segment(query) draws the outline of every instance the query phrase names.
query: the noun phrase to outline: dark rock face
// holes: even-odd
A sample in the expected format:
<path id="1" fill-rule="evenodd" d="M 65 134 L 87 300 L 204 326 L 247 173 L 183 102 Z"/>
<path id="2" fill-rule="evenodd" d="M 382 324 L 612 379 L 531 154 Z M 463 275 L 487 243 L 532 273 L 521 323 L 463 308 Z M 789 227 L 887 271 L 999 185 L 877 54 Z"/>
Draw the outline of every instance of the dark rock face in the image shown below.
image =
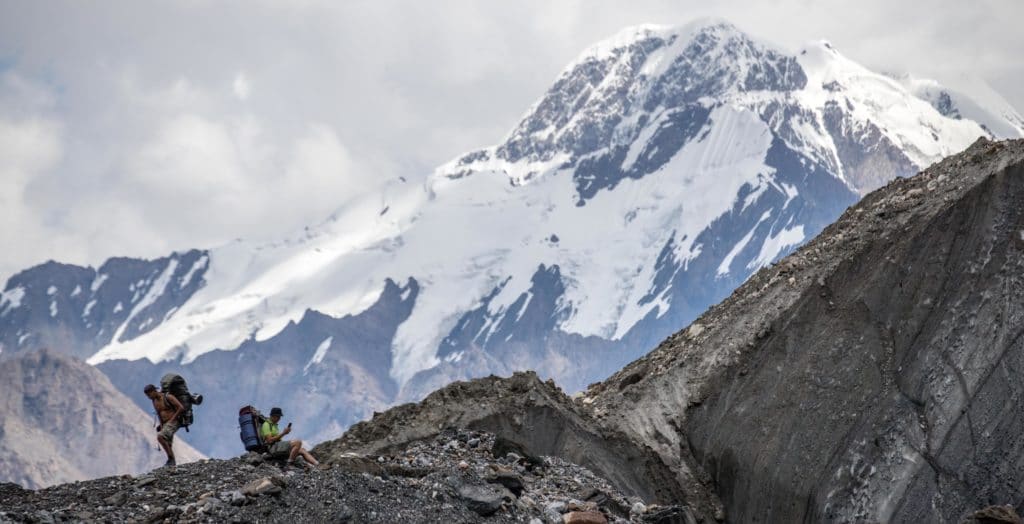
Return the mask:
<path id="1" fill-rule="evenodd" d="M 781 520 L 937 520 L 994 501 L 1018 500 L 1024 460 L 1017 451 L 1024 424 L 1016 414 L 1022 400 L 1018 378 L 1010 371 L 1024 365 L 1024 308 L 1017 298 L 1024 294 L 1024 164 L 1017 164 L 973 182 L 968 173 L 962 182 L 971 186 L 955 205 L 941 210 L 926 221 L 906 221 L 896 237 L 883 238 L 847 259 L 797 301 L 746 365 L 751 372 L 716 391 L 692 417 L 691 443 L 720 486 L 719 493 L 738 521 L 767 515 Z M 779 504 L 779 495 L 788 493 L 798 505 Z M 813 506 L 804 506 L 805 495 L 812 497 Z M 758 474 L 772 470 L 772 478 Z"/>

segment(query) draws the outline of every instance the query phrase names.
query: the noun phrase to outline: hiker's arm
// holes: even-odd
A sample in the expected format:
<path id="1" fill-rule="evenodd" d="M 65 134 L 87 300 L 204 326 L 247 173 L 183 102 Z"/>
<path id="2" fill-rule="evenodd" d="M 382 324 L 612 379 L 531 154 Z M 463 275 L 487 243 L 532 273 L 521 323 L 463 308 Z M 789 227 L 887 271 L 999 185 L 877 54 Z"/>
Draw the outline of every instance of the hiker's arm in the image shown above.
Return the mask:
<path id="1" fill-rule="evenodd" d="M 174 395 L 168 395 L 167 398 L 174 407 L 175 409 L 174 415 L 171 418 L 171 420 L 175 420 L 183 413 L 184 409 L 183 405 L 180 402 Z"/>
<path id="2" fill-rule="evenodd" d="M 272 443 L 282 440 L 284 436 L 290 433 L 290 427 L 288 427 L 278 434 L 264 439 Z"/>
<path id="3" fill-rule="evenodd" d="M 156 402 L 154 399 L 153 405 L 156 423 L 156 430 L 159 431 L 162 429 L 162 420 L 159 409 L 158 410 Z"/>

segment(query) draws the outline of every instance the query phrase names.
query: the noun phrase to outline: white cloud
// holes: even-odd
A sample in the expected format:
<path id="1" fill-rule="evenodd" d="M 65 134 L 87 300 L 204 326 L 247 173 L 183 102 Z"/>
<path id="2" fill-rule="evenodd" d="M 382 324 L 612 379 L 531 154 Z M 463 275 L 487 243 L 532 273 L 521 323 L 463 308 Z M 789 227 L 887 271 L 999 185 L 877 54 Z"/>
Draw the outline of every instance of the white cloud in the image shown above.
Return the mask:
<path id="1" fill-rule="evenodd" d="M 232 83 L 233 94 L 240 100 L 244 101 L 248 98 L 250 91 L 250 85 L 248 80 L 243 73 L 238 73 Z"/>
<path id="2" fill-rule="evenodd" d="M 20 120 L 0 118 L 0 229 L 6 269 L 22 266 L 37 261 L 33 253 L 50 252 L 56 257 L 55 245 L 49 245 L 52 232 L 48 231 L 44 222 L 27 199 L 28 186 L 43 173 L 53 168 L 60 160 L 63 153 L 60 124 L 51 120 L 35 117 Z"/>
<path id="3" fill-rule="evenodd" d="M 91 123 L 96 133 L 110 133 L 105 141 L 82 135 L 74 137 L 70 149 L 79 148 L 74 158 L 68 156 L 64 126 L 51 117 L 0 118 L 0 236 L 6 256 L 0 262 L 0 278 L 50 258 L 66 262 L 98 264 L 111 255 L 160 256 L 176 249 L 216 246 L 237 237 L 274 239 L 325 218 L 355 193 L 370 190 L 381 180 L 372 171 L 358 166 L 332 126 L 319 122 L 277 127 L 258 114 L 219 111 L 217 96 L 181 76 L 167 84 L 144 87 L 137 77 L 128 73 L 117 75 L 111 95 L 127 106 L 109 121 Z M 42 91 L 33 96 L 40 101 L 49 100 Z M 99 150 L 88 147 L 92 144 L 107 145 Z M 39 113 L 49 111 L 40 103 Z"/>

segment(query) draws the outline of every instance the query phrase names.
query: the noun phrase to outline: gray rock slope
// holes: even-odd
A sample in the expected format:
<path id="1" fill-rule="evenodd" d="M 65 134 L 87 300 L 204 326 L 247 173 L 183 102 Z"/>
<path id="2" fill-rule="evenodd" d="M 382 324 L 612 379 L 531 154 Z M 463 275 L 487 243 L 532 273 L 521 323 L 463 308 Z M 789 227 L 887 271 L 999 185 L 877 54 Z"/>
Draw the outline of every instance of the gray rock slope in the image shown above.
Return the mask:
<path id="1" fill-rule="evenodd" d="M 166 457 L 157 446 L 152 415 L 144 412 L 117 390 L 101 372 L 83 362 L 54 351 L 42 350 L 0 361 L 0 482 L 11 482 L 33 488 L 109 475 L 142 472 L 162 464 Z M 183 431 L 174 445 L 179 462 L 191 462 L 203 457 L 184 441 Z"/>
<path id="2" fill-rule="evenodd" d="M 317 448 L 332 460 L 349 451 L 373 452 L 427 437 L 449 426 L 481 427 L 535 450 L 584 463 L 625 492 L 684 505 L 697 521 L 764 522 L 960 522 L 980 508 L 996 504 L 1024 505 L 1020 375 L 1024 344 L 1024 141 L 991 142 L 980 140 L 963 153 L 944 160 L 912 178 L 895 181 L 867 196 L 815 239 L 776 265 L 761 270 L 729 297 L 649 353 L 572 400 L 530 374 L 452 384 L 419 403 L 400 406 L 353 427 L 343 438 Z"/>
<path id="3" fill-rule="evenodd" d="M 1022 505 L 1022 427 L 1019 370 L 1024 353 L 1024 312 L 1021 305 L 1024 278 L 1024 140 L 996 143 L 980 140 L 962 154 L 948 158 L 913 178 L 896 181 L 863 199 L 813 241 L 772 268 L 760 271 L 731 296 L 653 351 L 587 392 L 590 407 L 608 423 L 655 449 L 682 477 L 705 478 L 714 489 L 731 521 L 915 521 L 950 522 L 991 503 Z"/>

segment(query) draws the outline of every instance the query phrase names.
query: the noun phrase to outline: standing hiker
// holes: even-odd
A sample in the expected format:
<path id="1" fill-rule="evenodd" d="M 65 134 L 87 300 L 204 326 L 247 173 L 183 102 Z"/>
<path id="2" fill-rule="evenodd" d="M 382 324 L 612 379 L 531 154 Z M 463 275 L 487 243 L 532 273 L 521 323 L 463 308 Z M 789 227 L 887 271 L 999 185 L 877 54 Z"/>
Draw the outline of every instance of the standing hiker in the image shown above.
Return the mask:
<path id="1" fill-rule="evenodd" d="M 289 462 L 293 462 L 299 454 L 313 468 L 320 464 L 307 450 L 303 449 L 301 440 L 284 441 L 283 437 L 291 432 L 291 422 L 287 425 L 284 431 L 279 431 L 278 424 L 283 414 L 282 408 L 274 407 L 270 410 L 270 415 L 260 428 L 260 433 L 264 441 L 268 446 L 268 454 L 279 457 L 287 455 Z"/>
<path id="2" fill-rule="evenodd" d="M 174 466 L 176 462 L 172 447 L 174 434 L 179 429 L 179 418 L 184 411 L 184 407 L 178 399 L 173 395 L 159 392 L 154 385 L 150 384 L 144 387 L 144 393 L 151 401 L 158 417 L 157 432 L 157 440 L 167 455 L 165 466 Z"/>

